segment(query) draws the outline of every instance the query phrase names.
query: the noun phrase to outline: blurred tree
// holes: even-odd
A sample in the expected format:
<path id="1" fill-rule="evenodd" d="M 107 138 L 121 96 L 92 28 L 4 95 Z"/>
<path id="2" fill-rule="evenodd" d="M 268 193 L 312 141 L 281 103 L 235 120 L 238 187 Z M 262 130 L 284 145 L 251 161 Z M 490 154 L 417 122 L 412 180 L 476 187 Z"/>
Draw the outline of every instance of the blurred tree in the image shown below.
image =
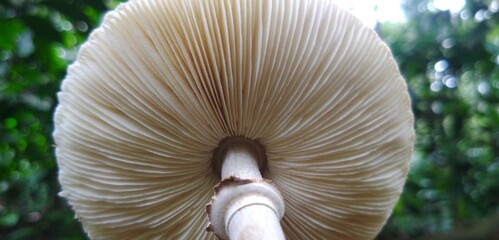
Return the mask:
<path id="1" fill-rule="evenodd" d="M 408 82 L 412 95 L 417 139 L 412 167 L 405 190 L 392 216 L 378 238 L 383 239 L 410 239 L 450 231 L 436 236 L 441 239 L 469 236 L 486 240 L 488 232 L 479 227 L 466 227 L 485 217 L 479 225 L 488 227 L 487 221 L 494 223 L 499 209 L 499 60 L 499 2 L 495 0 L 468 0 L 462 10 L 457 12 L 441 11 L 434 7 L 431 0 L 404 0 L 404 6 L 408 21 L 403 23 L 379 25 L 379 33 L 391 47 Z M 58 197 L 57 169 L 52 146 L 52 114 L 57 101 L 56 95 L 67 66 L 76 56 L 77 48 L 97 25 L 106 10 L 115 7 L 118 1 L 108 0 L 57 0 L 47 1 L 25 0 L 1 0 L 0 5 L 0 235 L 2 239 L 86 239 L 80 225 L 74 218 L 74 214 L 63 200 Z"/>
<path id="2" fill-rule="evenodd" d="M 0 1 L 0 235 L 2 239 L 84 239 L 80 225 L 74 218 L 74 214 L 57 195 L 58 189 L 56 163 L 54 158 L 52 144 L 52 116 L 56 101 L 56 94 L 68 63 L 74 59 L 79 44 L 85 39 L 89 31 L 97 25 L 102 12 L 109 7 L 99 0 L 81 1 L 42 1 L 28 0 L 22 1 Z"/>
<path id="3" fill-rule="evenodd" d="M 407 23 L 381 25 L 380 33 L 390 46 L 407 81 L 412 94 L 417 137 L 412 167 L 405 190 L 398 205 L 383 232 L 379 235 L 379 239 L 407 239 L 451 230 L 456 227 L 467 225 L 487 216 L 494 220 L 499 208 L 499 93 L 499 2 L 494 0 L 468 0 L 459 12 L 443 11 L 436 8 L 431 0 L 404 0 L 403 5 L 407 18 Z M 489 239 L 499 236 L 499 227 L 493 235 L 466 239 Z"/>

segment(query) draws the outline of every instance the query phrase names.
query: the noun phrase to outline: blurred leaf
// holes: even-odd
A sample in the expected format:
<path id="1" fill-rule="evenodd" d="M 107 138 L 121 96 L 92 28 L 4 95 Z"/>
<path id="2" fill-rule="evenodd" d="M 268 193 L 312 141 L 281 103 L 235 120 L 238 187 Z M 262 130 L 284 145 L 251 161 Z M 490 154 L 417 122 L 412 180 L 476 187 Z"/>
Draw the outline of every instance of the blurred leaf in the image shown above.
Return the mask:
<path id="1" fill-rule="evenodd" d="M 18 222 L 19 218 L 19 216 L 17 213 L 11 212 L 9 213 L 8 213 L 0 215 L 0 226 L 5 227 L 10 227 L 14 225 Z"/>
<path id="2" fill-rule="evenodd" d="M 20 33 L 24 31 L 24 27 L 22 23 L 18 20 L 20 19 L 12 18 L 0 18 L 0 26 L 2 37 L 0 37 L 0 51 L 13 51 L 16 47 L 16 42 L 19 37 Z"/>
<path id="3" fill-rule="evenodd" d="M 36 16 L 25 15 L 20 17 L 26 24 L 33 31 L 35 38 L 41 39 L 36 41 L 42 40 L 50 42 L 60 42 L 62 39 L 61 32 L 57 30 L 53 24 L 47 17 Z"/>

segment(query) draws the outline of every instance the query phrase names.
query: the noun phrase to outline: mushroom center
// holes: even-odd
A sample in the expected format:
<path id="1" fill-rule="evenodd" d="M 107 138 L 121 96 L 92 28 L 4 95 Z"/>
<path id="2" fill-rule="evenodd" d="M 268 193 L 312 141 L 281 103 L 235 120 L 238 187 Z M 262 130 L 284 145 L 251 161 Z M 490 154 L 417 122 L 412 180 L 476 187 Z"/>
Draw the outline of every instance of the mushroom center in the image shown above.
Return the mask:
<path id="1" fill-rule="evenodd" d="M 231 151 L 233 149 L 243 149 L 247 154 L 251 154 L 253 160 L 255 160 L 261 175 L 264 175 L 264 173 L 267 169 L 267 159 L 263 145 L 258 142 L 257 140 L 253 140 L 245 137 L 239 136 L 234 137 L 228 137 L 223 139 L 215 149 L 212 158 L 212 168 L 215 174 L 221 179 L 224 174 L 222 174 L 223 170 L 223 166 L 224 160 Z"/>

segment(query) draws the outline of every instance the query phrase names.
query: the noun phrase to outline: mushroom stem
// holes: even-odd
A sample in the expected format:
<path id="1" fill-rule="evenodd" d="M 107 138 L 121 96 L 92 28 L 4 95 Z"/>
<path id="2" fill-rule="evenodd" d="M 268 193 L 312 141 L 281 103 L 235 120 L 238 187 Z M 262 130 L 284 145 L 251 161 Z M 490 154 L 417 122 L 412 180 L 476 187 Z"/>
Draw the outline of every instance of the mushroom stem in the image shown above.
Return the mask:
<path id="1" fill-rule="evenodd" d="M 222 239 L 240 240 L 259 239 L 257 240 L 285 239 L 284 234 L 279 222 L 284 213 L 284 202 L 278 190 L 270 181 L 263 179 L 258 166 L 257 155 L 251 147 L 243 143 L 235 143 L 227 148 L 222 166 L 221 175 L 223 180 L 217 187 L 217 193 L 212 203 L 212 209 L 210 215 L 213 230 L 218 237 Z"/>
<path id="2" fill-rule="evenodd" d="M 270 240 L 274 240 L 285 239 L 284 234 L 280 225 L 279 220 L 274 210 L 264 205 L 250 205 L 237 211 L 228 222 L 227 225 L 229 239 L 248 240 L 257 240 L 261 239 Z"/>
<path id="3" fill-rule="evenodd" d="M 243 144 L 235 144 L 230 146 L 226 154 L 222 167 L 221 175 L 223 179 L 231 177 L 231 176 L 243 179 L 262 179 L 262 176 L 259 170 L 255 154 L 248 147 Z"/>

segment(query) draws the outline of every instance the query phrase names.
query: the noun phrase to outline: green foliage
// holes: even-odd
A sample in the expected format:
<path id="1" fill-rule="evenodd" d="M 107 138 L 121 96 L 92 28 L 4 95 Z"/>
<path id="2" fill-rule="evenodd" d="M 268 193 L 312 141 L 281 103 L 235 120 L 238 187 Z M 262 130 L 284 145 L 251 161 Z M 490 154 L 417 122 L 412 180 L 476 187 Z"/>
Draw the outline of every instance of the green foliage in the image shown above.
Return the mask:
<path id="1" fill-rule="evenodd" d="M 430 1 L 406 0 L 404 5 L 409 21 L 405 24 L 383 25 L 380 32 L 392 49 L 412 93 L 414 114 L 416 118 L 415 125 L 417 136 L 411 171 L 400 201 L 387 225 L 378 238 L 390 239 L 411 238 L 427 234 L 446 231 L 498 212 L 499 208 L 499 117 L 499 6 L 497 1 L 468 1 L 461 12 L 439 11 L 432 6 Z"/>
<path id="2" fill-rule="evenodd" d="M 433 7 L 430 0 L 406 0 L 404 4 L 408 18 L 407 23 L 387 24 L 380 25 L 379 32 L 392 49 L 407 80 L 412 95 L 417 137 L 411 171 L 404 193 L 392 216 L 378 238 L 383 239 L 404 239 L 450 230 L 456 227 L 485 217 L 499 210 L 499 60 L 499 2 L 491 0 L 468 0 L 462 12 L 439 11 Z M 64 0 L 44 1 L 26 0 L 22 1 L 10 0 L 0 2 L 0 235 L 2 239 L 85 239 L 80 225 L 65 202 L 58 197 L 57 168 L 52 145 L 52 114 L 57 101 L 56 95 L 68 64 L 75 59 L 77 48 L 98 24 L 102 15 L 107 9 L 115 7 L 118 1 L 90 0 L 86 1 Z"/>
<path id="3" fill-rule="evenodd" d="M 85 239 L 79 223 L 74 220 L 74 215 L 64 202 L 57 195 L 59 188 L 56 165 L 52 144 L 52 115 L 57 100 L 55 96 L 68 64 L 74 57 L 78 46 L 87 37 L 89 30 L 98 25 L 100 15 L 108 8 L 100 1 L 73 2 L 69 1 L 13 1 L 0 2 L 0 215 L 0 235 L 2 239 Z"/>

